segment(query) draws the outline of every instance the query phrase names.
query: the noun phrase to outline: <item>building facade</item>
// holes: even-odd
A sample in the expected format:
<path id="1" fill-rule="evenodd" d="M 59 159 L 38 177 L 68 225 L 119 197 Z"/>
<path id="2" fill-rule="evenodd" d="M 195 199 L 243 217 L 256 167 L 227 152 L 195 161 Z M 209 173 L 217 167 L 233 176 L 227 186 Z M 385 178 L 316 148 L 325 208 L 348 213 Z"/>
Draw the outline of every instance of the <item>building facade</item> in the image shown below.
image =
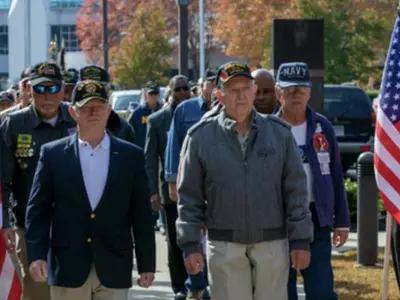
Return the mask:
<path id="1" fill-rule="evenodd" d="M 78 39 L 75 34 L 75 27 L 77 12 L 83 1 L 81 0 L 0 0 L 0 84 L 11 84 L 18 80 L 22 69 L 41 61 L 48 60 L 49 56 L 48 50 L 50 42 L 55 36 L 59 44 L 64 38 L 66 48 L 68 52 L 77 56 L 83 56 L 80 52 Z"/>

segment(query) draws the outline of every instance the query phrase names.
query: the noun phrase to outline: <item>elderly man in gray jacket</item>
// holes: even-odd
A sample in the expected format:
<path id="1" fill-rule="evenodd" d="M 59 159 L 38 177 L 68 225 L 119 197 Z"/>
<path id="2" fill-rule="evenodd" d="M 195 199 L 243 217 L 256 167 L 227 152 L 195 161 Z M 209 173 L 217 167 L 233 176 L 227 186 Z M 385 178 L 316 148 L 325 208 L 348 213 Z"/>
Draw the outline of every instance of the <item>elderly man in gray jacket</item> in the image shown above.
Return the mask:
<path id="1" fill-rule="evenodd" d="M 216 93 L 219 100 L 224 106 L 218 113 L 203 120 L 189 130 L 182 149 L 178 180 L 178 200 L 177 241 L 184 253 L 186 269 L 192 274 L 200 272 L 203 267 L 200 229 L 204 223 L 208 229 L 208 252 L 211 281 L 212 299 L 221 300 L 280 300 L 287 299 L 287 281 L 291 256 L 293 268 L 302 269 L 307 267 L 310 261 L 309 245 L 313 236 L 313 227 L 308 204 L 306 178 L 296 145 L 288 124 L 275 117 L 258 114 L 253 108 L 254 96 L 254 81 L 248 66 L 237 62 L 231 62 L 220 67 L 217 75 L 218 89 Z"/>

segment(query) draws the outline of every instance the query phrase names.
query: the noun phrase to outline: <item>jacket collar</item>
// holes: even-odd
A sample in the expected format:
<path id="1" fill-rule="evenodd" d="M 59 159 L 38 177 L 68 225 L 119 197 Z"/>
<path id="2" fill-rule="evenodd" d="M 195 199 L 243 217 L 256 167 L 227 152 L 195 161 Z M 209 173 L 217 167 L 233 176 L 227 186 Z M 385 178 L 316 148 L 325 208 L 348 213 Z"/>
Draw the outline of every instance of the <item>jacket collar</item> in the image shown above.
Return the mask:
<path id="1" fill-rule="evenodd" d="M 237 121 L 234 120 L 228 117 L 226 113 L 225 107 L 223 107 L 220 111 L 218 117 L 218 122 L 220 126 L 230 131 L 234 131 Z M 251 129 L 257 129 L 260 121 L 260 117 L 257 113 L 255 109 L 253 108 L 251 112 Z"/>

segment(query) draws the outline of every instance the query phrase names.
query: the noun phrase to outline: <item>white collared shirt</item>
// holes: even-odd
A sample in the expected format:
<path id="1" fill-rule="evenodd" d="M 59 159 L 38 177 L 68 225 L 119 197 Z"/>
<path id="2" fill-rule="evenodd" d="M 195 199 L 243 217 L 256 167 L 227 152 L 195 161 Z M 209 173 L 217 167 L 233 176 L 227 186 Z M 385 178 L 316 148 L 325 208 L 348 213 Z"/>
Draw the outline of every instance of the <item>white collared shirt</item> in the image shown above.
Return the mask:
<path id="1" fill-rule="evenodd" d="M 110 151 L 110 138 L 106 132 L 103 140 L 93 149 L 90 144 L 80 139 L 78 140 L 79 146 L 79 154 L 81 169 L 86 190 L 92 210 L 94 211 L 102 197 L 106 183 L 108 174 Z"/>

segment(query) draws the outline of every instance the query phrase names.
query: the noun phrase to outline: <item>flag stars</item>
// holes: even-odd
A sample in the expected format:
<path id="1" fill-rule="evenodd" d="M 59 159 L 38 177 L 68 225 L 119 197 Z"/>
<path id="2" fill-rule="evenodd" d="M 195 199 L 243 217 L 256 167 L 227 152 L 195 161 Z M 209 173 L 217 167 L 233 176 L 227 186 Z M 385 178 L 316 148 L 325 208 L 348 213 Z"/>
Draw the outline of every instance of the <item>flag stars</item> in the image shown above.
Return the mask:
<path id="1" fill-rule="evenodd" d="M 397 44 L 398 43 L 398 39 L 396 38 L 395 37 L 392 41 L 393 44 Z"/>
<path id="2" fill-rule="evenodd" d="M 388 78 L 392 77 L 393 73 L 394 72 L 390 71 L 387 73 Z"/>
<path id="3" fill-rule="evenodd" d="M 391 55 L 395 55 L 396 54 L 396 50 L 394 49 L 391 50 Z"/>
<path id="4" fill-rule="evenodd" d="M 392 107 L 393 111 L 397 111 L 399 109 L 399 105 L 398 104 L 394 104 Z"/>
<path id="5" fill-rule="evenodd" d="M 386 83 L 386 88 L 390 88 L 391 87 L 391 83 L 389 82 Z"/>
<path id="6" fill-rule="evenodd" d="M 387 99 L 390 97 L 390 93 L 386 92 L 388 93 L 385 93 L 384 98 Z"/>
<path id="7" fill-rule="evenodd" d="M 400 89 L 400 82 L 399 82 L 397 83 L 396 84 L 396 89 Z"/>
<path id="8" fill-rule="evenodd" d="M 382 106 L 382 107 L 385 111 L 388 107 L 388 104 L 386 103 L 385 102 Z"/>
<path id="9" fill-rule="evenodd" d="M 394 64 L 394 60 L 390 60 L 389 63 L 390 66 L 393 66 Z"/>
<path id="10" fill-rule="evenodd" d="M 400 95 L 396 93 L 394 96 L 395 101 L 396 100 L 400 99 Z"/>
<path id="11" fill-rule="evenodd" d="M 393 122 L 397 120 L 397 116 L 394 114 L 393 113 L 390 117 L 390 118 L 392 121 Z"/>

